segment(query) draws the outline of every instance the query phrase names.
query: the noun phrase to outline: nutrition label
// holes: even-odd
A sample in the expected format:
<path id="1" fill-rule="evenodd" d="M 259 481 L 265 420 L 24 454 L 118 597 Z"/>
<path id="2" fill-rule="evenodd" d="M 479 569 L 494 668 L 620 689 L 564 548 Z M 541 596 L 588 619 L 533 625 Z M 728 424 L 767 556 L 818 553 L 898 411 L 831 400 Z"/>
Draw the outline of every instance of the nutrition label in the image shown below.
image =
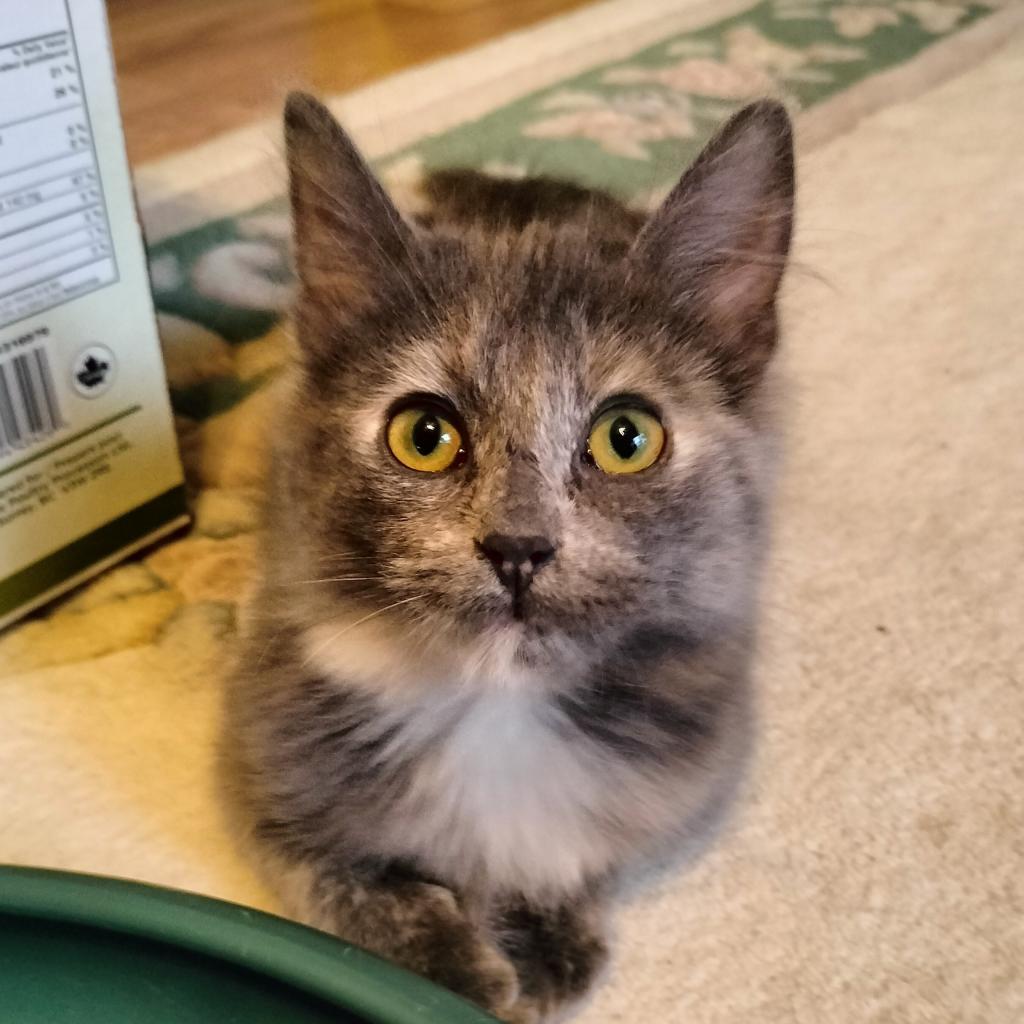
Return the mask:
<path id="1" fill-rule="evenodd" d="M 65 0 L 36 0 L 15 6 L 13 16 L 0 19 L 0 327 L 116 281 L 118 275 L 100 174 L 93 143 L 89 112 L 80 75 L 73 28 Z"/>

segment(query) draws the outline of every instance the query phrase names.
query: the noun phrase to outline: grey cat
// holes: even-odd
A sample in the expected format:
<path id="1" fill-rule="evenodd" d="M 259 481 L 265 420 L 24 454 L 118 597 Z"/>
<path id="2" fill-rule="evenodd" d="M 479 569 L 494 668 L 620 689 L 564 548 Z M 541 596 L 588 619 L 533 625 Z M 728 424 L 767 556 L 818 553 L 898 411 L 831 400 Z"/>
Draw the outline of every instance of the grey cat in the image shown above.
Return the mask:
<path id="1" fill-rule="evenodd" d="M 589 992 L 607 959 L 609 904 L 628 877 L 705 834 L 740 773 L 749 732 L 749 675 L 774 447 L 767 372 L 776 342 L 776 298 L 790 243 L 794 187 L 791 125 L 779 104 L 756 102 L 729 121 L 650 219 L 597 192 L 544 180 L 498 181 L 468 171 L 437 174 L 425 186 L 431 208 L 412 221 L 401 216 L 329 112 L 310 97 L 293 95 L 285 115 L 299 289 L 295 313 L 300 354 L 277 430 L 268 497 L 264 568 L 227 705 L 225 757 L 238 818 L 295 915 L 448 986 L 508 1022 L 538 1022 L 559 1018 Z"/>

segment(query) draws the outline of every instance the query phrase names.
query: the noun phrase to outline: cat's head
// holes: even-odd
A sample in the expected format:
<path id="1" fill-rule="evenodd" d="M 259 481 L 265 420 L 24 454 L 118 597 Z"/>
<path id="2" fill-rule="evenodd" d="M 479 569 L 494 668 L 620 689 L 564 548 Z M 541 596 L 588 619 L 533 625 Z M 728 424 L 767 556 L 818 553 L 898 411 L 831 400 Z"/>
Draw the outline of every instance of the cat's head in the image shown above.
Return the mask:
<path id="1" fill-rule="evenodd" d="M 414 225 L 401 216 L 330 113 L 310 98 L 296 95 L 287 104 L 286 129 L 300 291 L 296 309 L 300 364 L 278 454 L 274 546 L 282 579 L 281 599 L 302 610 L 311 654 L 371 676 L 385 648 L 442 676 L 504 680 L 522 672 L 565 678 L 620 648 L 675 641 L 690 645 L 747 628 L 763 535 L 767 433 L 758 413 L 762 381 L 776 343 L 776 296 L 789 248 L 794 184 L 789 118 L 777 103 L 755 103 L 729 121 L 635 238 L 595 203 L 556 226 L 539 220 L 522 230 Z"/>

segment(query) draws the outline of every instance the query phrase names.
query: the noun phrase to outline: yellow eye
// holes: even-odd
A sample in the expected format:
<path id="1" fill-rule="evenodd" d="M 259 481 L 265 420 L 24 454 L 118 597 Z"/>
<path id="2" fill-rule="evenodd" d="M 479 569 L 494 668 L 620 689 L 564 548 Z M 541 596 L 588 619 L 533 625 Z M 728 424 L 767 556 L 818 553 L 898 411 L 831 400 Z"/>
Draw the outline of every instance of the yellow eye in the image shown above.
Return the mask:
<path id="1" fill-rule="evenodd" d="M 658 419 L 648 412 L 634 407 L 616 407 L 599 416 L 588 437 L 588 452 L 593 461 L 603 472 L 611 474 L 627 474 L 639 472 L 648 468 L 657 460 L 664 446 L 665 431 Z"/>
<path id="2" fill-rule="evenodd" d="M 406 467 L 420 472 L 437 473 L 449 468 L 464 456 L 463 440 L 457 428 L 440 411 L 427 407 L 411 407 L 400 411 L 393 416 L 387 427 L 387 443 L 394 456 Z"/>

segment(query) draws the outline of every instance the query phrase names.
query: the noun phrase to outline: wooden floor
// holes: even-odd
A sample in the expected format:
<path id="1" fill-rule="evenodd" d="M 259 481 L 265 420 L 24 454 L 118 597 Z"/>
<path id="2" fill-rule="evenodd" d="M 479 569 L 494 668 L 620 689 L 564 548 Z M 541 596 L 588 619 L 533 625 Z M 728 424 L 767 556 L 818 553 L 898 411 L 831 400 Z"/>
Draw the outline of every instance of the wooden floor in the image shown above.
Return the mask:
<path id="1" fill-rule="evenodd" d="M 129 151 L 133 162 L 146 161 L 198 143 L 224 131 L 276 112 L 286 89 L 299 86 L 323 93 L 348 90 L 403 68 L 428 61 L 583 5 L 585 0 L 355 0 L 107 0 Z"/>

